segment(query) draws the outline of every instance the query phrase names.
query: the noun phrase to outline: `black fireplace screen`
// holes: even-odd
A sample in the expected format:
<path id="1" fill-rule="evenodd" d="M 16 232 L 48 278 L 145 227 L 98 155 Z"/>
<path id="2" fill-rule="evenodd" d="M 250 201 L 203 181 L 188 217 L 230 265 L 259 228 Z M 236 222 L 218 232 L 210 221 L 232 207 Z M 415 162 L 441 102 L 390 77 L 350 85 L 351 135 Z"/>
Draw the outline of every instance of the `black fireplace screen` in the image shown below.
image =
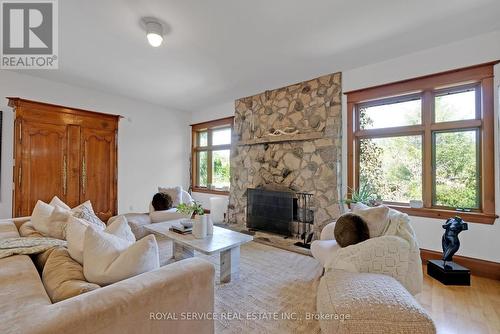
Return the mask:
<path id="1" fill-rule="evenodd" d="M 247 189 L 247 227 L 251 229 L 264 230 L 286 235 L 291 235 L 291 223 L 294 219 L 294 193 L 290 192 L 272 191 L 261 189 Z"/>

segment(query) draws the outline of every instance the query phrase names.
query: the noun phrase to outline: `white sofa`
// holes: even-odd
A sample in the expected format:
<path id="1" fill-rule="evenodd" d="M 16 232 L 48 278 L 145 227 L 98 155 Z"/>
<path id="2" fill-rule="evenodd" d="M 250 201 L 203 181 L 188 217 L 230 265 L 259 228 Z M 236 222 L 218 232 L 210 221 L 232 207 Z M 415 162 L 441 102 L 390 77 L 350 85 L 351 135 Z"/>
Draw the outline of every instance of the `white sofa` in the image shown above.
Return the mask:
<path id="1" fill-rule="evenodd" d="M 16 255 L 0 259 L 0 333 L 48 334 L 57 333 L 71 333 L 75 334 L 96 333 L 214 333 L 214 320 L 174 320 L 161 319 L 161 314 L 176 314 L 180 319 L 182 312 L 210 313 L 214 311 L 214 265 L 198 258 L 183 260 L 137 276 L 55 303 L 51 302 L 33 260 L 28 255 Z M 0 239 L 6 238 L 19 237 L 19 228 L 27 219 L 0 220 Z"/>

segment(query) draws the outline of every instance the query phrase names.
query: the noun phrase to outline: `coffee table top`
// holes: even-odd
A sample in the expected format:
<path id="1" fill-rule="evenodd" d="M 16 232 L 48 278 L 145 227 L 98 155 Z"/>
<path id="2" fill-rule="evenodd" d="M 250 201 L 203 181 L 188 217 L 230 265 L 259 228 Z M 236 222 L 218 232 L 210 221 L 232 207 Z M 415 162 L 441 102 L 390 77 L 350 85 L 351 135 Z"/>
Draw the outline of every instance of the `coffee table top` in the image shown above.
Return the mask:
<path id="1" fill-rule="evenodd" d="M 180 219 L 166 222 L 150 224 L 143 227 L 154 233 L 171 239 L 178 243 L 191 248 L 202 253 L 209 255 L 213 254 L 236 247 L 253 240 L 252 236 L 237 232 L 224 228 L 214 226 L 213 235 L 209 235 L 202 239 L 197 239 L 191 234 L 180 234 L 169 230 L 173 223 L 180 223 Z"/>

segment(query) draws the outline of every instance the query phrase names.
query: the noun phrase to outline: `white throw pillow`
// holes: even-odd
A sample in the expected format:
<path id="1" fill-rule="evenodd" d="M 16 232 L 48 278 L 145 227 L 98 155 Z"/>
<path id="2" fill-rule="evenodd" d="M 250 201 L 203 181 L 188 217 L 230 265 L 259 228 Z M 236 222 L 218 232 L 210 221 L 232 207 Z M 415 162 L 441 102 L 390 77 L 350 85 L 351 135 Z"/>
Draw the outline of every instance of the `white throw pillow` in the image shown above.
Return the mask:
<path id="1" fill-rule="evenodd" d="M 180 213 L 174 208 L 172 209 L 161 211 L 155 211 L 150 213 L 151 222 L 154 223 L 164 222 L 174 220 L 186 218 L 188 219 L 192 216 Z"/>
<path id="2" fill-rule="evenodd" d="M 63 209 L 67 210 L 71 210 L 71 208 L 64 202 L 56 196 L 54 196 L 50 202 L 48 203 L 54 207 L 57 206 L 61 207 Z"/>
<path id="3" fill-rule="evenodd" d="M 35 229 L 44 235 L 48 235 L 49 231 L 48 226 L 48 219 L 52 213 L 54 207 L 42 201 L 38 200 L 32 212 L 31 221 Z"/>
<path id="4" fill-rule="evenodd" d="M 92 228 L 88 228 L 85 233 L 84 262 L 84 276 L 90 282 L 102 285 L 110 284 L 159 268 L 159 254 L 157 242 L 153 235 L 149 235 L 142 239 L 134 243 L 120 238 L 114 235 L 102 231 L 98 231 Z"/>
<path id="5" fill-rule="evenodd" d="M 110 221 L 109 225 L 106 227 L 105 232 L 109 233 L 126 240 L 131 242 L 135 242 L 136 240 L 135 236 L 132 231 L 125 216 L 119 215 Z"/>
<path id="6" fill-rule="evenodd" d="M 72 213 L 68 210 L 63 208 L 56 204 L 51 214 L 48 218 L 47 228 L 48 230 L 48 236 L 59 239 L 66 240 L 66 228 L 68 220 Z"/>
<path id="7" fill-rule="evenodd" d="M 97 216 L 94 211 L 92 205 L 90 201 L 87 201 L 72 209 L 72 213 L 76 218 L 83 219 L 96 226 L 96 227 L 104 229 L 106 226 Z"/>
<path id="8" fill-rule="evenodd" d="M 71 257 L 76 261 L 81 264 L 83 263 L 83 259 L 84 241 L 85 232 L 90 223 L 84 220 L 71 216 L 68 221 L 66 228 L 66 235 L 67 245 L 68 251 Z"/>
<path id="9" fill-rule="evenodd" d="M 158 187 L 158 192 L 167 194 L 171 197 L 172 201 L 172 205 L 173 207 L 177 207 L 178 205 L 183 203 L 182 198 L 182 189 L 179 185 L 175 187 Z"/>
<path id="10" fill-rule="evenodd" d="M 369 232 L 370 238 L 377 237 L 381 236 L 386 229 L 389 223 L 389 208 L 383 205 L 375 207 L 370 207 L 360 203 L 356 203 L 358 204 L 352 205 L 352 212 L 360 216 L 364 219 L 367 224 Z"/>

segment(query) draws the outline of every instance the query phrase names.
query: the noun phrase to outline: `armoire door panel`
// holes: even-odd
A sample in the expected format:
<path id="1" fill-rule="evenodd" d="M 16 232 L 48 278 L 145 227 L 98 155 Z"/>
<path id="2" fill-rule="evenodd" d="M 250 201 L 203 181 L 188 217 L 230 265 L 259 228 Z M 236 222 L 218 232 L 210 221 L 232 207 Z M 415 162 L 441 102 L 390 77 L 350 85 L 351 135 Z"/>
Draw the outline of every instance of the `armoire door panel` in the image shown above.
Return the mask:
<path id="1" fill-rule="evenodd" d="M 80 198 L 81 201 L 91 200 L 94 211 L 101 219 L 106 220 L 112 216 L 116 210 L 116 188 L 115 184 L 116 170 L 116 139 L 115 132 L 106 131 L 87 128 L 81 128 L 81 144 L 82 156 L 81 167 Z"/>
<path id="2" fill-rule="evenodd" d="M 30 215 L 37 201 L 40 200 L 48 202 L 53 196 L 57 196 L 66 201 L 67 189 L 67 166 L 68 160 L 66 142 L 66 126 L 40 123 L 22 122 L 22 134 L 20 140 L 22 144 L 21 155 L 21 161 L 18 180 L 20 191 L 20 195 L 23 200 L 19 211 L 21 215 Z"/>

